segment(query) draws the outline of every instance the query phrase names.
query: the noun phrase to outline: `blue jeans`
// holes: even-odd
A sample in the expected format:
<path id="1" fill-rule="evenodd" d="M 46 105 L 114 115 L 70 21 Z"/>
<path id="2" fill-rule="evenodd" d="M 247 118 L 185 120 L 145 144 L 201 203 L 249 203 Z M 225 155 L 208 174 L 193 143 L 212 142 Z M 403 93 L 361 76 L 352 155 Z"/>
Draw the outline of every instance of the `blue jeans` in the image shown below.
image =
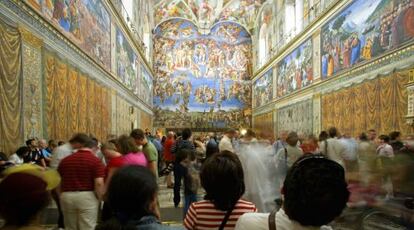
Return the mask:
<path id="1" fill-rule="evenodd" d="M 185 200 L 183 212 L 184 212 L 184 219 L 186 215 L 190 206 L 192 203 L 197 201 L 197 195 L 195 194 L 188 194 L 190 195 L 185 195 Z"/>

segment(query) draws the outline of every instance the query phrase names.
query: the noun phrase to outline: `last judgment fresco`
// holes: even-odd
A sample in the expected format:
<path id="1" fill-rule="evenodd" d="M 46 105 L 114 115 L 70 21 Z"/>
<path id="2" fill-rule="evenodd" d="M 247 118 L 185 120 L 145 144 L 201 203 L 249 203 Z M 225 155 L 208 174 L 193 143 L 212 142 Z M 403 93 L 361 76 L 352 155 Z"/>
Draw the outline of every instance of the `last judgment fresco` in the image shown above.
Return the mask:
<path id="1" fill-rule="evenodd" d="M 211 30 L 209 34 L 201 34 L 192 22 L 181 19 L 172 19 L 161 24 L 155 29 L 154 42 L 154 69 L 155 73 L 154 90 L 154 104 L 156 116 L 155 127 L 175 127 L 182 128 L 186 127 L 201 128 L 250 127 L 251 123 L 251 86 L 249 80 L 252 74 L 251 53 L 251 36 L 242 26 L 232 22 L 224 22 L 216 24 Z"/>

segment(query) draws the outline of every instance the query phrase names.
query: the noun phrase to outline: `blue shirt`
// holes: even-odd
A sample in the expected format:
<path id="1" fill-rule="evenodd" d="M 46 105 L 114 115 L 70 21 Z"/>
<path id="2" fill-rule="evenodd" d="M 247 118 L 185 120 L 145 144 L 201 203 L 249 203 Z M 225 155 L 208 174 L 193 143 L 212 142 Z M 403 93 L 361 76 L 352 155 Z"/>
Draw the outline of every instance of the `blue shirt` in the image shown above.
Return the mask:
<path id="1" fill-rule="evenodd" d="M 50 158 L 52 155 L 50 152 L 45 149 L 41 149 L 41 152 L 44 158 Z"/>

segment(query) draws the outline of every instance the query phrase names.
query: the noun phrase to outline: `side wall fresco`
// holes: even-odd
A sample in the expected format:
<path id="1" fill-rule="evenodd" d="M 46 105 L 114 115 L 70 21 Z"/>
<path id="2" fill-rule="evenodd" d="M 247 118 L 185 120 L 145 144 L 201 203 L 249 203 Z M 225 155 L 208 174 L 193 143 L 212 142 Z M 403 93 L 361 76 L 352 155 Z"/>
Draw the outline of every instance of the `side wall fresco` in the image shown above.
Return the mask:
<path id="1" fill-rule="evenodd" d="M 385 79 L 385 75 L 394 77 L 394 88 L 400 87 L 409 78 L 402 73 L 412 68 L 414 64 L 414 39 L 413 32 L 414 20 L 410 19 L 414 13 L 414 1 L 404 1 L 376 0 L 364 7 L 369 1 L 353 0 L 341 5 L 337 12 L 328 12 L 322 24 L 318 23 L 310 28 L 310 32 L 296 38 L 298 41 L 292 49 L 274 57 L 270 63 L 253 78 L 252 82 L 258 82 L 272 69 L 278 69 L 273 85 L 268 86 L 267 92 L 273 88 L 275 92 L 271 102 L 253 108 L 253 117 L 273 111 L 275 132 L 296 125 L 286 125 L 284 109 L 292 109 L 305 98 L 311 98 L 309 110 L 303 111 L 313 124 L 305 129 L 316 134 L 330 126 L 337 126 L 345 132 L 355 135 L 364 129 L 375 128 L 382 132 L 388 132 L 397 129 L 410 135 L 413 131 L 409 124 L 406 124 L 405 116 L 407 108 L 402 112 L 402 100 L 407 100 L 407 95 L 400 97 L 399 101 L 389 102 L 390 107 L 400 107 L 399 111 L 392 114 L 390 121 L 378 118 L 378 124 L 370 124 L 364 123 L 363 127 L 354 128 L 355 122 L 351 117 L 355 114 L 342 107 L 341 111 L 347 114 L 326 116 L 326 111 L 337 110 L 342 106 L 342 99 L 351 102 L 346 94 L 353 94 L 358 86 L 363 82 L 378 78 Z M 302 66 L 300 60 L 308 59 L 306 55 L 292 55 L 303 47 L 308 41 L 310 45 L 313 80 L 311 84 L 297 84 L 298 80 L 305 80 L 298 77 L 311 72 L 309 71 L 295 72 L 284 66 L 287 60 L 294 59 L 291 69 L 296 69 Z M 335 103 L 326 103 L 330 95 L 340 95 Z M 383 109 L 379 105 L 369 113 L 380 114 Z M 259 100 L 258 94 L 253 93 L 253 102 Z M 368 100 L 375 100 L 371 96 L 365 95 Z M 301 132 L 303 127 L 292 128 Z M 395 99 L 395 96 L 388 96 L 387 100 Z M 343 89 L 349 89 L 345 94 Z M 401 76 L 396 79 L 395 75 Z M 344 54 L 349 51 L 349 55 Z M 356 102 L 352 102 L 353 107 Z M 400 25 L 397 29 L 396 25 Z"/>
<path id="2" fill-rule="evenodd" d="M 119 20 L 115 20 L 115 16 L 111 14 L 106 0 L 88 0 L 72 1 L 58 0 L 54 1 L 48 0 L 43 1 L 33 0 L 24 0 L 29 6 L 45 20 L 53 26 L 53 28 L 62 33 L 68 39 L 77 46 L 99 65 L 107 71 L 112 73 L 117 80 L 149 106 L 153 103 L 147 98 L 143 98 L 139 93 L 139 78 L 144 77 L 137 71 L 138 65 L 145 65 L 141 58 L 138 58 L 138 51 L 134 49 L 130 39 L 125 36 L 125 32 L 121 29 Z M 151 71 L 148 74 L 152 80 Z"/>
<path id="3" fill-rule="evenodd" d="M 150 121 L 152 120 L 152 112 L 149 106 L 143 103 L 111 74 L 104 70 L 70 42 L 66 40 L 49 24 L 44 22 L 29 8 L 22 3 L 6 0 L 0 2 L 0 20 L 5 19 L 16 22 L 22 39 L 22 65 L 21 69 L 22 77 L 21 103 L 22 103 L 21 119 L 22 135 L 21 139 L 16 140 L 16 145 L 23 145 L 26 139 L 35 137 L 40 138 L 53 138 L 57 140 L 66 140 L 75 132 L 85 132 L 95 135 L 101 140 L 106 140 L 108 136 L 129 133 L 132 128 L 140 128 L 140 113 L 147 113 Z M 5 151 L 11 155 L 15 150 Z"/>

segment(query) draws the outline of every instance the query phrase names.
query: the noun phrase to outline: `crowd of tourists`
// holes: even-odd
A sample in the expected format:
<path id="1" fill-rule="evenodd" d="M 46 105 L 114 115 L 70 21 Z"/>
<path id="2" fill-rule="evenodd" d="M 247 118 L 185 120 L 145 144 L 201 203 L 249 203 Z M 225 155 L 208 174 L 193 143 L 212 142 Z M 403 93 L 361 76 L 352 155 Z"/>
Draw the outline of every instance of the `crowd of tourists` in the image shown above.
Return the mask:
<path id="1" fill-rule="evenodd" d="M 41 229 L 39 215 L 53 198 L 59 211 L 58 227 L 66 230 L 159 229 L 181 229 L 162 224 L 158 198 L 159 185 L 165 183 L 167 188 L 174 190 L 173 202 L 176 208 L 183 208 L 183 225 L 185 229 L 235 229 L 240 230 L 273 229 L 330 229 L 329 225 L 348 207 L 366 206 L 401 198 L 407 201 L 414 196 L 414 157 L 413 146 L 409 136 L 402 140 L 402 134 L 396 131 L 377 137 L 376 130 L 370 130 L 354 138 L 347 134 L 341 134 L 334 126 L 316 136 L 299 134 L 292 131 L 280 131 L 276 140 L 259 138 L 254 131 L 230 129 L 219 135 L 213 133 L 194 135 L 189 128 L 176 133 L 169 130 L 164 137 L 161 130 L 157 130 L 153 136 L 149 130 L 134 129 L 130 134 L 99 141 L 91 135 L 82 133 L 74 134 L 68 142 L 30 139 L 12 155 L 0 154 L 0 169 L 2 173 L 0 184 L 0 217 L 6 221 L 3 229 Z M 413 226 L 414 215 L 406 217 L 407 226 Z M 412 200 L 404 204 L 407 209 L 414 205 Z"/>

